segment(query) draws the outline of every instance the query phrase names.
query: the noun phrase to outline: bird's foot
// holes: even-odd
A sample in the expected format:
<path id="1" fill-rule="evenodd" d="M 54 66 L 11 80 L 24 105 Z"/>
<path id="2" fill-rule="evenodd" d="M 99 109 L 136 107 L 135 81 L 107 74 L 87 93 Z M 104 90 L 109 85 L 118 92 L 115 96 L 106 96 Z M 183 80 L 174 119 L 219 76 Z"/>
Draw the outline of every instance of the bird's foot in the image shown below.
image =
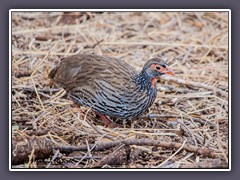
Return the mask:
<path id="1" fill-rule="evenodd" d="M 106 127 L 110 127 L 115 128 L 120 126 L 114 123 L 110 120 L 108 119 L 110 118 L 108 118 L 104 115 L 96 112 L 96 113 L 104 122 L 104 126 Z"/>

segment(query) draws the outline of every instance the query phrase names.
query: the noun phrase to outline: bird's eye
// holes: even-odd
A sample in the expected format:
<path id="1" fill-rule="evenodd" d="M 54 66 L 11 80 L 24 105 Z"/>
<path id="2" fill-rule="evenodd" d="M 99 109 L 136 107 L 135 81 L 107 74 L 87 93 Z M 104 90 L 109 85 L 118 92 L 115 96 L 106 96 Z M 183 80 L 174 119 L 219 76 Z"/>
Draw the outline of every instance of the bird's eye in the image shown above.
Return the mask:
<path id="1" fill-rule="evenodd" d="M 159 70 L 162 68 L 160 66 L 156 66 L 156 69 Z"/>

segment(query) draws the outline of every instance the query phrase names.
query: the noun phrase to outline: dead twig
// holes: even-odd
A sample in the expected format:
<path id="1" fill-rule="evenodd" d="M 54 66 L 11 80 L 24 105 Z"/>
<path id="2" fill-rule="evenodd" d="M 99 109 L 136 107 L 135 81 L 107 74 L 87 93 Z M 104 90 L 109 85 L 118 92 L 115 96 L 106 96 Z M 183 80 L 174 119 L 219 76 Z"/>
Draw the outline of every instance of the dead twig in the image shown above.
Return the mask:
<path id="1" fill-rule="evenodd" d="M 23 131 L 28 135 L 31 136 L 35 135 L 36 136 L 40 136 L 48 134 L 49 130 L 47 129 L 43 129 L 41 130 L 27 130 Z"/>
<path id="2" fill-rule="evenodd" d="M 103 42 L 103 38 L 102 40 L 98 41 L 94 44 L 90 46 L 91 45 L 86 45 L 85 48 L 92 48 L 93 49 L 94 48 L 102 42 Z"/>
<path id="3" fill-rule="evenodd" d="M 21 72 L 15 72 L 15 76 L 16 78 L 27 77 L 31 76 L 31 75 L 33 71 L 29 70 L 30 71 L 23 72 L 19 71 Z"/>
<path id="4" fill-rule="evenodd" d="M 94 144 L 89 145 L 89 147 L 94 151 L 99 151 L 108 149 L 113 147 L 118 146 L 122 144 L 127 145 L 149 146 L 158 146 L 166 148 L 173 148 L 178 149 L 183 145 L 180 143 L 168 142 L 160 140 L 140 139 L 131 139 L 127 140 L 123 140 L 110 142 L 105 142 L 92 145 Z M 187 145 L 185 144 L 182 148 L 182 149 L 187 151 L 197 153 L 195 154 L 200 154 L 206 157 L 215 158 L 216 156 L 216 152 L 215 154 L 214 150 L 204 147 L 199 147 L 191 145 Z M 75 151 L 86 151 L 88 148 L 88 146 L 85 145 L 81 146 L 77 146 L 79 147 L 73 146 L 69 146 L 55 147 L 61 151 L 59 152 L 68 153 Z M 93 148 L 91 147 L 96 146 Z"/>

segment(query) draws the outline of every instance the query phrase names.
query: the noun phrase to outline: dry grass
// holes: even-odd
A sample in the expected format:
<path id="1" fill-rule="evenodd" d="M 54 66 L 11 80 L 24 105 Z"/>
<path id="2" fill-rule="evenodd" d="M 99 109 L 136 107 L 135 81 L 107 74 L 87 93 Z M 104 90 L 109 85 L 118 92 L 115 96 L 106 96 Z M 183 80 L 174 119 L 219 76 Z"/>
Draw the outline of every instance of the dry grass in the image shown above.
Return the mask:
<path id="1" fill-rule="evenodd" d="M 179 149 L 148 146 L 131 146 L 131 155 L 126 163 L 118 165 L 100 165 L 108 169 L 112 167 L 131 168 L 208 168 L 215 167 L 226 168 L 228 164 L 228 14 L 223 12 L 106 12 L 100 13 L 88 12 L 12 12 L 12 117 L 13 137 L 21 135 L 26 132 L 37 130 L 47 130 L 48 133 L 41 136 L 48 139 L 59 146 L 76 146 L 135 138 L 137 139 L 146 138 L 150 140 L 160 140 L 168 142 L 173 142 L 211 148 L 216 152 L 217 157 L 213 159 Z M 71 55 L 76 53 L 95 53 L 99 55 L 112 56 L 123 59 L 137 69 L 141 70 L 142 66 L 150 57 L 162 55 L 168 57 L 168 62 L 177 74 L 175 80 L 164 76 L 158 83 L 159 93 L 154 105 L 150 108 L 149 113 L 154 114 L 152 118 L 139 118 L 126 123 L 117 122 L 123 124 L 123 128 L 106 128 L 101 121 L 96 119 L 95 115 L 89 108 L 81 107 L 81 112 L 74 107 L 62 89 L 50 89 L 48 75 L 49 71 L 64 57 Z M 56 153 L 54 159 L 36 160 L 16 167 L 47 168 L 90 168 L 116 149 L 108 149 L 104 151 L 95 152 L 90 149 L 88 151 L 66 154 Z"/>

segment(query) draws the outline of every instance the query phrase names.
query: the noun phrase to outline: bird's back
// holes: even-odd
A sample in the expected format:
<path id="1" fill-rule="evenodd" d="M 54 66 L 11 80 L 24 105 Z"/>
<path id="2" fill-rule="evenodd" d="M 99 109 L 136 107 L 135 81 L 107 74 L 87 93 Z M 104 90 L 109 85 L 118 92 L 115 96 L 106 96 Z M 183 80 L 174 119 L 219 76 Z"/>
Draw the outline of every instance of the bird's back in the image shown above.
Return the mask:
<path id="1" fill-rule="evenodd" d="M 104 57 L 91 54 L 79 54 L 65 58 L 50 72 L 49 76 L 54 82 L 62 87 L 67 90 L 71 90 L 74 88 L 81 86 L 81 87 L 89 85 L 94 87 L 94 82 L 101 80 L 111 83 L 116 82 L 114 83 L 119 84 L 124 83 L 137 73 L 135 71 L 133 68 L 123 61 L 115 58 L 109 57 Z"/>

